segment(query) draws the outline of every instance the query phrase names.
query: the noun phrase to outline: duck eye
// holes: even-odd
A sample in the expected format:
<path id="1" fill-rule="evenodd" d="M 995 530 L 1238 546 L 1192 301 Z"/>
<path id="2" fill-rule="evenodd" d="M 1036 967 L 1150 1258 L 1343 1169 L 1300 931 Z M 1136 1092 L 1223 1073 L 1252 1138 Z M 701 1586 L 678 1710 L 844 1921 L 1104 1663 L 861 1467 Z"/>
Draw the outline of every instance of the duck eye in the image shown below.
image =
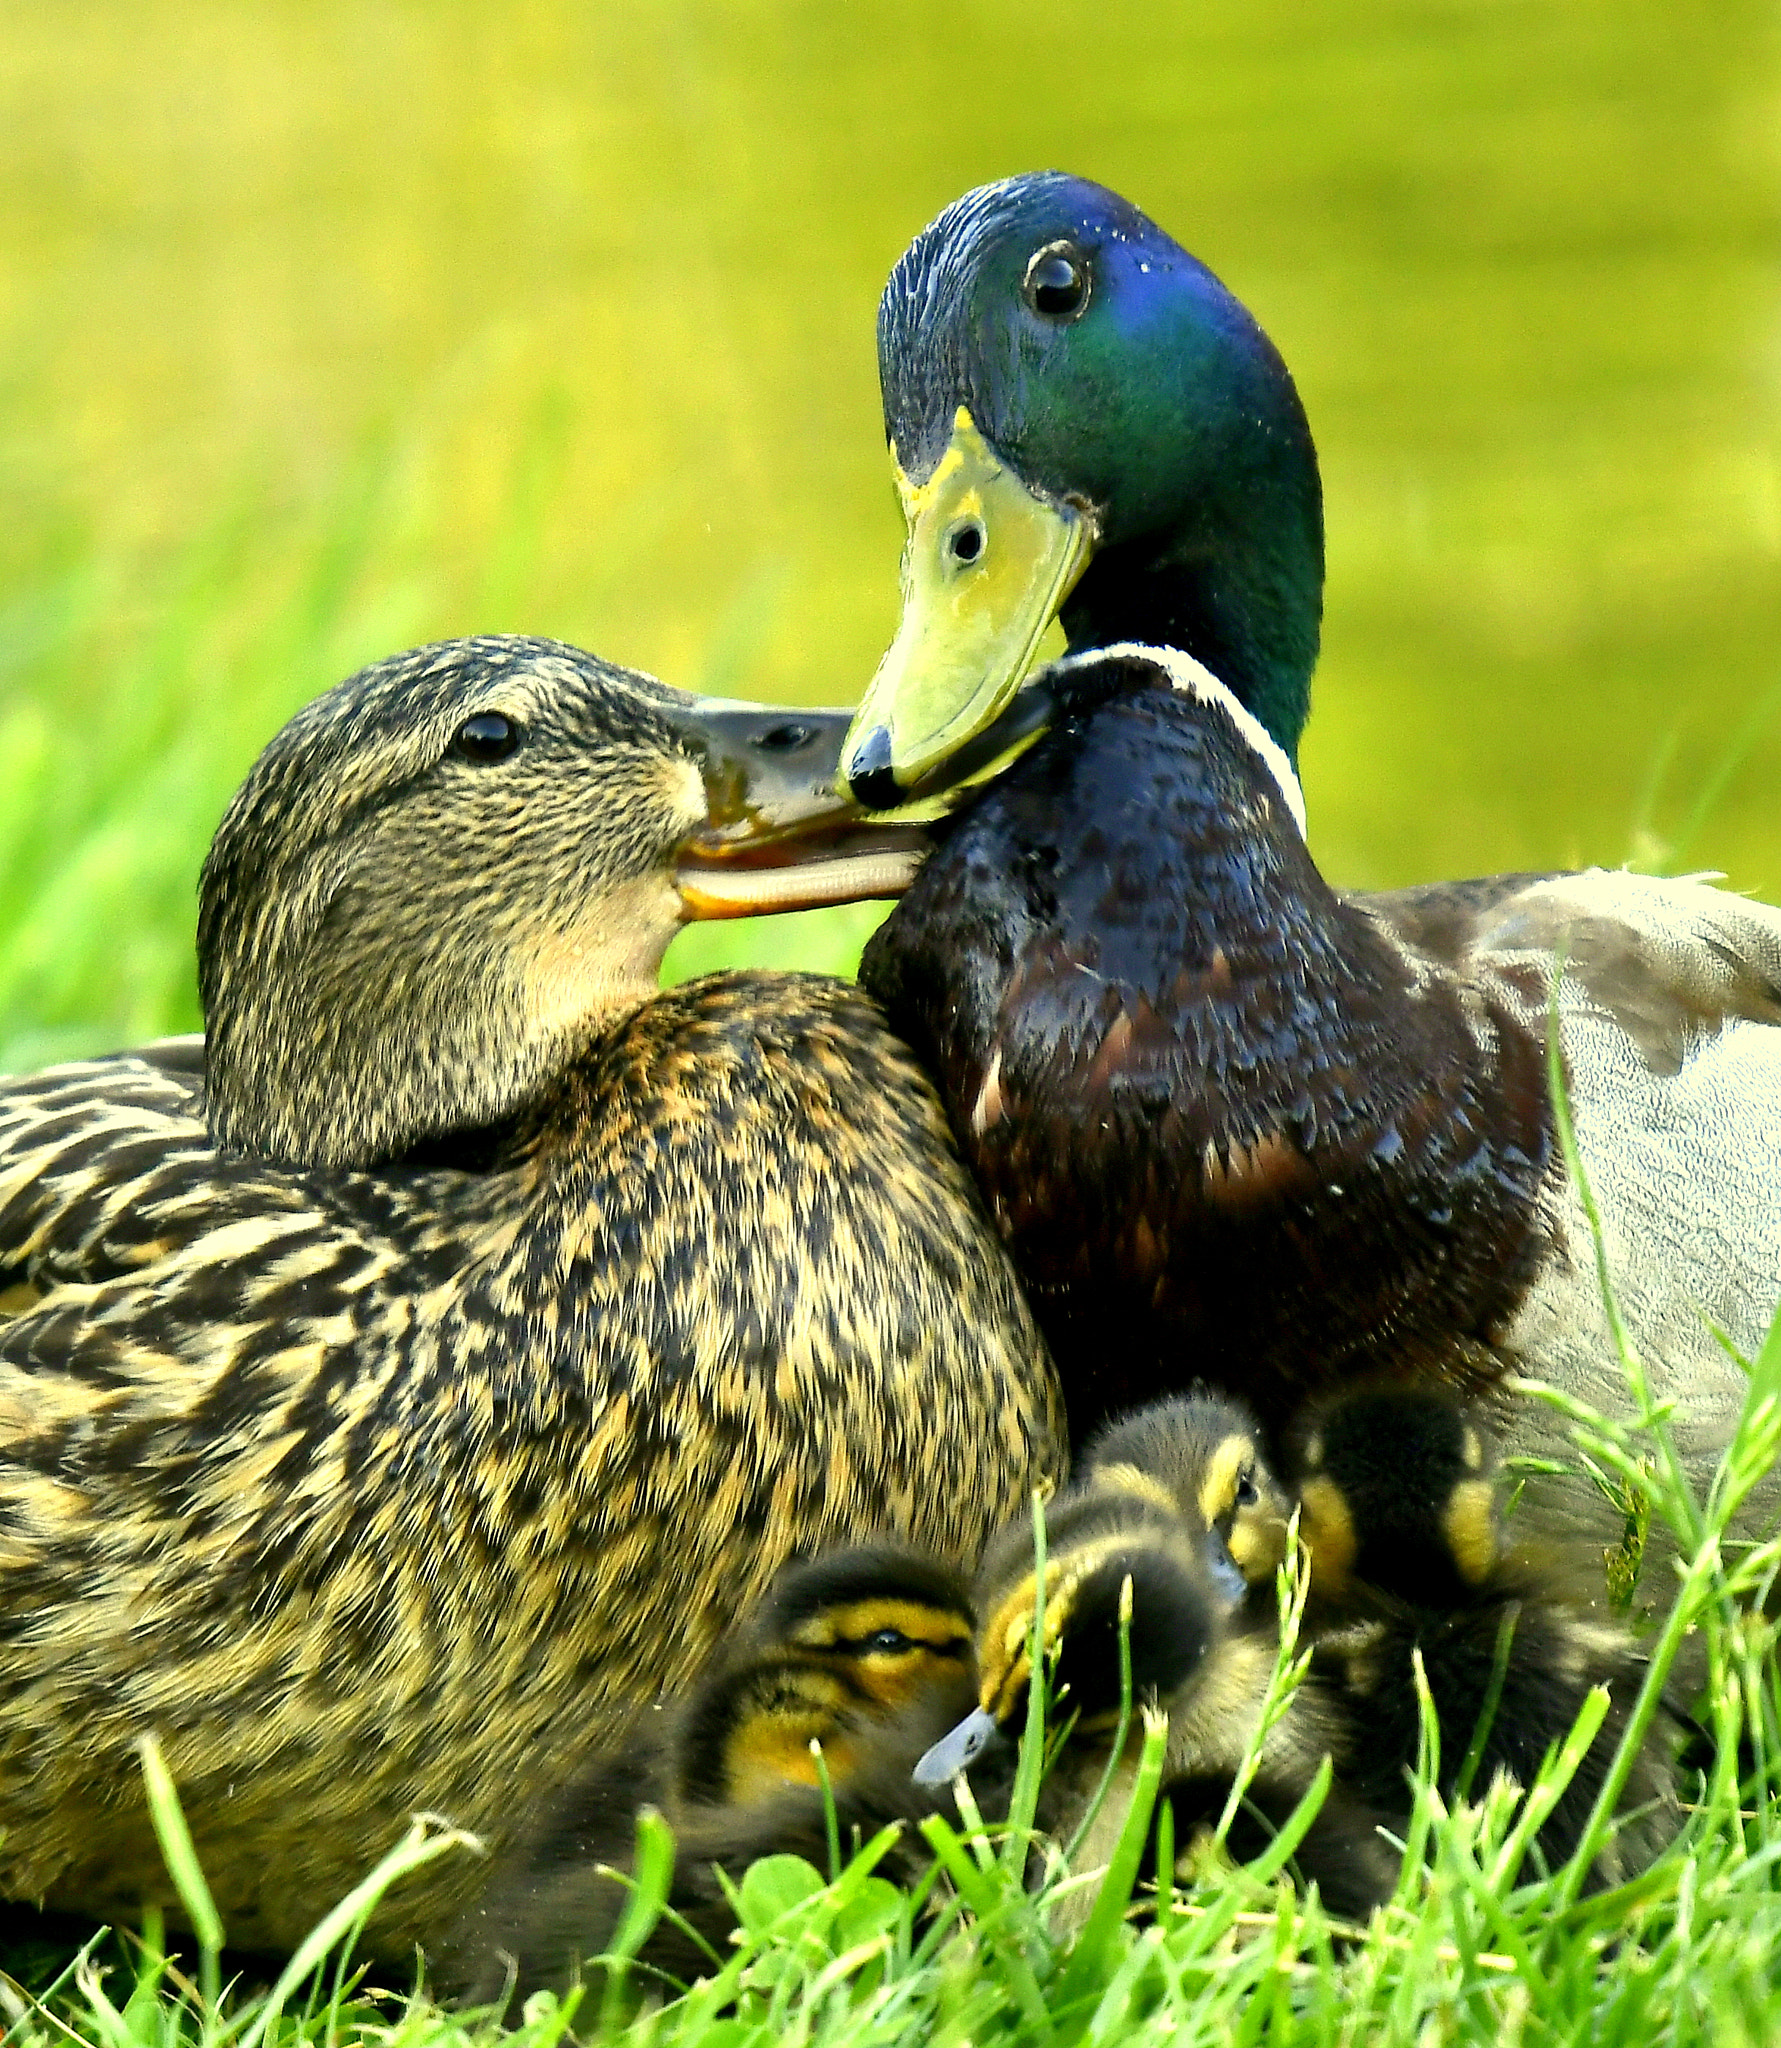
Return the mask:
<path id="1" fill-rule="evenodd" d="M 502 760 L 514 751 L 521 738 L 521 728 L 502 713 L 485 712 L 471 717 L 460 727 L 453 740 L 454 751 L 463 758 L 477 764 L 488 764 Z"/>
<path id="2" fill-rule="evenodd" d="M 1075 320 L 1085 308 L 1089 300 L 1090 280 L 1086 256 L 1070 242 L 1050 244 L 1036 252 L 1028 264 L 1022 288 L 1030 307 L 1044 318 L 1061 323 Z"/>
<path id="3" fill-rule="evenodd" d="M 946 545 L 953 558 L 961 564 L 968 565 L 980 558 L 987 538 L 983 527 L 977 520 L 964 520 L 948 534 Z"/>
<path id="4" fill-rule="evenodd" d="M 897 1629 L 885 1628 L 875 1632 L 865 1640 L 863 1648 L 865 1654 L 891 1655 L 903 1654 L 912 1647 L 911 1639 Z"/>
<path id="5" fill-rule="evenodd" d="M 755 737 L 752 743 L 757 749 L 772 753 L 793 752 L 808 744 L 814 736 L 814 729 L 806 725 L 790 722 L 772 728 L 768 731 Z"/>
<path id="6" fill-rule="evenodd" d="M 1239 1475 L 1235 1495 L 1235 1506 L 1239 1508 L 1256 1505 L 1259 1500 L 1259 1492 L 1252 1473 L 1245 1471 Z"/>

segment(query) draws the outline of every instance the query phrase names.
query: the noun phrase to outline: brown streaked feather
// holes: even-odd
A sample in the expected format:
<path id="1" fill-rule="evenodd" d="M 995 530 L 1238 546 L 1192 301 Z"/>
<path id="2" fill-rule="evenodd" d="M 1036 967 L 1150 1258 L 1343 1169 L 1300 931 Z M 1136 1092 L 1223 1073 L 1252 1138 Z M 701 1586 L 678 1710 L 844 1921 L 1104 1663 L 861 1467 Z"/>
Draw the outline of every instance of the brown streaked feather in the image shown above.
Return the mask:
<path id="1" fill-rule="evenodd" d="M 1492 915 L 1481 920 L 1473 942 L 1478 951 L 1519 951 L 1563 957 L 1567 971 L 1620 1026 L 1655 1073 L 1678 1074 L 1691 1044 L 1735 1021 L 1781 1025 L 1781 920 L 1772 909 L 1686 877 L 1677 880 L 1595 869 L 1539 879 L 1493 906 Z"/>
<path id="2" fill-rule="evenodd" d="M 1500 905 L 1538 884 L 1564 878 L 1551 871 L 1516 871 L 1492 876 L 1421 884 L 1348 896 L 1346 900 L 1376 921 L 1400 943 L 1451 968 L 1463 968 L 1478 947 L 1480 933 Z"/>
<path id="3" fill-rule="evenodd" d="M 631 1018 L 511 1140 L 493 1172 L 299 1170 L 219 1156 L 208 1146 L 192 1076 L 132 1055 L 12 1083 L 0 1099 L 0 1224 L 43 1302 L 0 1326 L 0 1878 L 11 1895 L 127 1912 L 162 1886 L 138 1787 L 135 1736 L 157 1726 L 234 1941 L 286 1945 L 394 1839 L 412 1810 L 437 1810 L 493 1838 L 598 1730 L 689 1675 L 789 1553 L 891 1528 L 963 1562 L 1057 1462 L 1061 1431 L 1050 1372 L 922 1079 L 862 996 L 838 984 L 728 975 L 677 990 Z M 448 1860 L 406 1889 L 373 1933 L 386 1954 L 438 1925 L 477 1873 Z"/>

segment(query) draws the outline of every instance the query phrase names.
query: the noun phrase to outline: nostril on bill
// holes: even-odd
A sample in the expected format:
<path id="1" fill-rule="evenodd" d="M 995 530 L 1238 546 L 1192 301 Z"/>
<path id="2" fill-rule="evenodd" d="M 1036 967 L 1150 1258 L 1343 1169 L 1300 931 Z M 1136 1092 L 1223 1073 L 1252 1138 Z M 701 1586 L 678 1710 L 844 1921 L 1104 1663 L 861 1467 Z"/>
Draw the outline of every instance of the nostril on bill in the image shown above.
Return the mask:
<path id="1" fill-rule="evenodd" d="M 757 749 L 774 753 L 785 753 L 799 750 L 807 746 L 816 736 L 815 729 L 808 725 L 788 721 L 756 736 L 753 743 Z"/>
<path id="2" fill-rule="evenodd" d="M 923 1754 L 914 1767 L 912 1775 L 916 1783 L 929 1787 L 945 1785 L 980 1756 L 998 1732 L 994 1718 L 984 1709 L 976 1709 Z"/>
<path id="3" fill-rule="evenodd" d="M 977 560 L 983 551 L 986 537 L 983 527 L 974 520 L 961 524 L 951 535 L 949 541 L 950 550 L 955 560 L 968 566 Z"/>

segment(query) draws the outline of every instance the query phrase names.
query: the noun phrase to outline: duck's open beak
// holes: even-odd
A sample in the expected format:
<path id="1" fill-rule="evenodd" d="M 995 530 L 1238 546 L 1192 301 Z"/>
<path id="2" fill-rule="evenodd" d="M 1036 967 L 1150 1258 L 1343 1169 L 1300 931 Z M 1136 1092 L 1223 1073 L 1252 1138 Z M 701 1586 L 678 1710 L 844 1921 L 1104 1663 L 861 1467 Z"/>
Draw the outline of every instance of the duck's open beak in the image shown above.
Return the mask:
<path id="1" fill-rule="evenodd" d="M 1089 561 L 1095 539 L 1093 519 L 1083 508 L 1035 495 L 978 431 L 967 408 L 959 407 L 948 446 L 925 483 L 913 486 L 898 468 L 898 482 L 909 530 L 904 560 L 902 622 L 856 714 L 842 750 L 841 782 L 858 803 L 872 810 L 891 810 L 937 779 L 942 766 L 998 719 L 1034 662 L 1040 640 Z"/>
<path id="2" fill-rule="evenodd" d="M 901 895 L 913 879 L 928 842 L 919 824 L 880 819 L 838 790 L 838 763 L 850 712 L 700 700 L 677 723 L 702 762 L 709 816 L 679 847 L 673 871 L 687 920 L 750 916 Z"/>

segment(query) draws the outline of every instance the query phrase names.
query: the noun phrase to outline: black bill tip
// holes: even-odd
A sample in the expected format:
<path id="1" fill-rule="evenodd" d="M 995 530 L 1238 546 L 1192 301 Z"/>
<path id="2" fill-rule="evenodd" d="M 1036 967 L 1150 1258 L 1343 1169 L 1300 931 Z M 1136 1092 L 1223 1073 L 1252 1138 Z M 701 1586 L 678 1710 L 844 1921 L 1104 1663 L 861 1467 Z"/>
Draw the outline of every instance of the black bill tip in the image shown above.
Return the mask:
<path id="1" fill-rule="evenodd" d="M 848 786 L 855 800 L 867 810 L 893 809 L 906 800 L 906 794 L 897 784 L 892 768 L 891 736 L 888 727 L 880 725 L 868 730 L 855 748 L 847 770 Z"/>

